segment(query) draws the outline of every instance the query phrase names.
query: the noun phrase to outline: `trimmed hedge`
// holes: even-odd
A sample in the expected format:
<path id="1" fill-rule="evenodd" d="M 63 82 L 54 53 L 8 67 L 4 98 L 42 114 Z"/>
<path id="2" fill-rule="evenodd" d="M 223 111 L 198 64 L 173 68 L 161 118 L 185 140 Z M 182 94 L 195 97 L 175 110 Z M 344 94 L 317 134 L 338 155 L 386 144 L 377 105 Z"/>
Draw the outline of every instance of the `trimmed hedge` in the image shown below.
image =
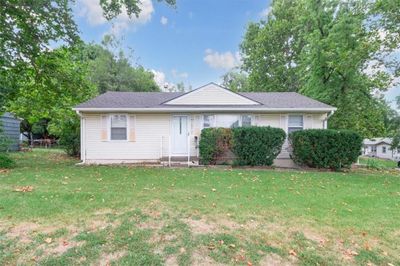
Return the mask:
<path id="1" fill-rule="evenodd" d="M 293 151 L 292 158 L 297 164 L 304 165 L 315 168 L 324 168 L 338 170 L 342 168 L 348 168 L 358 159 L 362 145 L 362 137 L 357 133 L 352 131 L 344 130 L 316 129 L 309 129 L 293 132 L 289 136 L 289 137 Z"/>
<path id="2" fill-rule="evenodd" d="M 240 165 L 261 166 L 269 166 L 273 164 L 273 160 L 277 157 L 280 152 L 286 136 L 285 131 L 279 128 L 265 127 L 241 127 L 232 129 L 233 141 L 233 151 L 237 158 L 236 163 Z"/>
<path id="3" fill-rule="evenodd" d="M 227 128 L 206 128 L 202 130 L 200 140 L 199 147 L 199 151 L 200 159 L 201 163 L 206 165 L 211 164 L 216 164 L 217 159 L 226 151 L 230 149 L 232 141 L 232 136 L 231 129 Z"/>

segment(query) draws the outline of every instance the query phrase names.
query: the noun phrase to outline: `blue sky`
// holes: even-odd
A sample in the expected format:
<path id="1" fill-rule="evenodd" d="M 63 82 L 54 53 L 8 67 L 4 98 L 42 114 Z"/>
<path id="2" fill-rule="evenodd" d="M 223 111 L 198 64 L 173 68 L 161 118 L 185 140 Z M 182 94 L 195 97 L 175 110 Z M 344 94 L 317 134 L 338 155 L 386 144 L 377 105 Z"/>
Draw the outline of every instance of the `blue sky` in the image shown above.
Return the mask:
<path id="1" fill-rule="evenodd" d="M 100 42 L 105 34 L 113 33 L 119 38 L 124 49 L 133 48 L 133 63 L 137 63 L 154 72 L 159 85 L 166 83 L 173 84 L 181 81 L 195 88 L 210 82 L 220 82 L 222 75 L 240 63 L 239 47 L 249 21 L 258 21 L 265 17 L 271 0 L 178 0 L 175 9 L 159 1 L 142 0 L 142 11 L 139 18 L 130 19 L 125 15 L 120 16 L 112 22 L 106 21 L 102 16 L 102 11 L 99 5 L 99 0 L 77 0 L 74 10 L 76 19 L 83 39 L 88 42 Z M 400 93 L 400 87 L 389 89 L 386 97 L 390 100 Z"/>
<path id="2" fill-rule="evenodd" d="M 135 62 L 155 71 L 162 82 L 176 83 L 182 81 L 187 85 L 191 85 L 195 88 L 211 81 L 218 82 L 223 74 L 232 67 L 239 63 L 239 46 L 247 25 L 251 21 L 258 21 L 269 6 L 269 0 L 177 0 L 177 6 L 173 8 L 157 1 L 144 0 L 142 14 L 138 19 L 130 20 L 125 16 L 114 21 L 114 27 L 101 17 L 101 10 L 98 5 L 98 0 L 79 0 L 75 9 L 75 15 L 82 37 L 86 41 L 100 42 L 104 34 L 112 32 L 121 38 L 122 45 L 134 49 Z"/>

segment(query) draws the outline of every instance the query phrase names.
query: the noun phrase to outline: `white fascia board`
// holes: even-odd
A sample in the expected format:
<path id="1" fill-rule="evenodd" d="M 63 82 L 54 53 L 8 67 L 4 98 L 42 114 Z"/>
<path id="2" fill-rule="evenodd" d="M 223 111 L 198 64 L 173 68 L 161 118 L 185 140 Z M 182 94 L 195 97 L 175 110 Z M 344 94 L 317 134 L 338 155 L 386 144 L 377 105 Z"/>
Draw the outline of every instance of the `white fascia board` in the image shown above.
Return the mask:
<path id="1" fill-rule="evenodd" d="M 317 112 L 329 112 L 337 110 L 337 108 L 253 108 L 209 108 L 205 107 L 199 108 L 186 108 L 179 108 L 73 108 L 73 110 L 81 112 L 127 112 L 150 113 L 160 113 L 183 112 Z"/>

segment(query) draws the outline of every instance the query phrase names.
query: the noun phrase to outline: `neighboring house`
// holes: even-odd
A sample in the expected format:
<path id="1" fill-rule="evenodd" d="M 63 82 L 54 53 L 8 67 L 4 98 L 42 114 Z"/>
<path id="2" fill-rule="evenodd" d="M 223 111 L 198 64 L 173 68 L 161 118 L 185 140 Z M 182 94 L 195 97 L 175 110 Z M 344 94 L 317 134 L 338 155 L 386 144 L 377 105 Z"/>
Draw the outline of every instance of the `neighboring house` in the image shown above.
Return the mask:
<path id="1" fill-rule="evenodd" d="M 19 150 L 20 136 L 20 127 L 21 119 L 15 117 L 13 114 L 7 112 L 0 116 L 0 121 L 4 134 L 10 139 L 11 143 L 10 147 L 9 145 L 9 150 L 14 151 L 15 151 Z"/>
<path id="2" fill-rule="evenodd" d="M 397 160 L 400 156 L 400 148 L 393 150 L 391 148 L 392 139 L 390 138 L 375 138 L 373 139 L 364 139 L 363 144 L 363 149 L 362 153 L 367 156 L 380 158 L 387 159 Z"/>
<path id="3" fill-rule="evenodd" d="M 81 158 L 84 163 L 135 163 L 150 162 L 155 163 L 178 160 L 197 163 L 199 153 L 198 146 L 201 130 L 210 127 L 269 126 L 281 128 L 287 133 L 298 130 L 316 128 L 327 128 L 327 118 L 337 109 L 333 107 L 293 92 L 249 93 L 235 93 L 216 84 L 211 83 L 187 93 L 167 92 L 107 92 L 74 108 L 81 117 Z M 278 158 L 289 159 L 288 143 L 286 141 Z"/>

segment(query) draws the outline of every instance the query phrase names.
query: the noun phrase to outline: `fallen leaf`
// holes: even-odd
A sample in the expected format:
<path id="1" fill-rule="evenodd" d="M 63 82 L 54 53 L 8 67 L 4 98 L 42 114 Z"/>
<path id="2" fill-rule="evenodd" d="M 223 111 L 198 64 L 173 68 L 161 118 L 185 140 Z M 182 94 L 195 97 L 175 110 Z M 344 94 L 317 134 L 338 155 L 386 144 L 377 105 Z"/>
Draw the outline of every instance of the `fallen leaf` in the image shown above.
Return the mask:
<path id="1" fill-rule="evenodd" d="M 229 246 L 230 248 L 234 248 L 237 247 L 233 244 L 230 244 Z"/>
<path id="2" fill-rule="evenodd" d="M 211 190 L 214 192 L 216 192 L 216 189 L 214 188 Z"/>
<path id="3" fill-rule="evenodd" d="M 44 241 L 49 244 L 52 242 L 52 238 L 46 238 Z"/>
<path id="4" fill-rule="evenodd" d="M 294 250 L 290 250 L 289 253 L 289 255 L 296 256 L 297 256 L 297 254 Z"/>
<path id="5" fill-rule="evenodd" d="M 253 265 L 249 260 L 247 263 L 248 266 L 252 266 Z"/>
<path id="6" fill-rule="evenodd" d="M 14 190 L 14 191 L 19 192 L 32 192 L 33 190 L 33 186 L 19 186 L 21 187 L 16 187 Z"/>

